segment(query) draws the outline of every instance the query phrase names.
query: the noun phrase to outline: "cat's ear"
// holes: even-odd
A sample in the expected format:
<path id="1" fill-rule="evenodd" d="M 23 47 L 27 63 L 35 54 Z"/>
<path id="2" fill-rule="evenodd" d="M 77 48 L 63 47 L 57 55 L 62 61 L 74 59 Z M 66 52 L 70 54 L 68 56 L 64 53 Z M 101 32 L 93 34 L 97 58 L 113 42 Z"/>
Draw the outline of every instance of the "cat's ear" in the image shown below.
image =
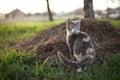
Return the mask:
<path id="1" fill-rule="evenodd" d="M 73 21 L 72 20 L 72 19 L 68 18 L 68 23 Z"/>
<path id="2" fill-rule="evenodd" d="M 72 19 L 69 18 L 67 21 L 67 26 L 68 26 L 72 23 Z"/>
<path id="3" fill-rule="evenodd" d="M 81 23 L 81 19 L 78 19 L 78 22 Z"/>
<path id="4" fill-rule="evenodd" d="M 79 30 L 81 27 L 81 19 L 78 19 Z"/>

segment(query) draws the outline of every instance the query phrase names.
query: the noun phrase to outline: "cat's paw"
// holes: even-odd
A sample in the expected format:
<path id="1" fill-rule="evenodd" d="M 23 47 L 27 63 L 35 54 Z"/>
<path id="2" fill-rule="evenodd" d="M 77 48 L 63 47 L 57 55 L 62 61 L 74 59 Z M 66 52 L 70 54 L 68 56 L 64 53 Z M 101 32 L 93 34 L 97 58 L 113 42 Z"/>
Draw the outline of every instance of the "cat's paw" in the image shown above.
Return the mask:
<path id="1" fill-rule="evenodd" d="M 77 71 L 77 73 L 81 73 L 82 72 L 82 68 L 78 68 Z"/>

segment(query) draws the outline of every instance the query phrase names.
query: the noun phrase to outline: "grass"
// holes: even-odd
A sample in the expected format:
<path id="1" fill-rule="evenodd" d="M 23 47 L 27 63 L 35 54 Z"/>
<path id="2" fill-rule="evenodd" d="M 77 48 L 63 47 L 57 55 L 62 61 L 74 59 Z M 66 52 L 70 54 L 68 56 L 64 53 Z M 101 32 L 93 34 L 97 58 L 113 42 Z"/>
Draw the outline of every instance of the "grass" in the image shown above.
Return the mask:
<path id="1" fill-rule="evenodd" d="M 87 72 L 84 72 L 81 74 L 76 73 L 76 70 L 72 69 L 70 69 L 66 70 L 66 66 L 65 68 L 57 59 L 54 63 L 54 65 L 50 65 L 49 62 L 49 58 L 42 62 L 41 61 L 38 56 L 28 54 L 26 53 L 19 53 L 14 50 L 13 50 L 2 56 L 0 66 L 0 76 L 1 80 L 85 80 L 83 79 L 90 80 L 119 80 L 120 72 L 119 73 L 120 69 L 120 54 L 113 55 L 112 57 L 106 57 L 102 65 L 96 61 L 93 65 L 92 64 L 89 68 Z"/>
<path id="2" fill-rule="evenodd" d="M 29 54 L 28 52 L 18 52 L 13 49 L 9 49 L 9 45 L 12 44 L 18 43 L 30 37 L 35 35 L 38 32 L 48 28 L 51 26 L 61 23 L 59 22 L 49 22 L 45 23 L 22 23 L 10 24 L 12 23 L 6 24 L 0 24 L 0 80 L 119 80 L 120 74 L 120 54 L 113 55 L 112 57 L 108 56 L 105 58 L 102 64 L 96 61 L 95 61 L 93 65 L 91 65 L 88 69 L 88 71 L 84 72 L 81 74 L 76 73 L 76 70 L 74 69 L 69 69 L 64 66 L 63 66 L 59 60 L 55 60 L 53 63 L 55 64 L 50 64 L 50 60 L 48 57 L 46 60 L 42 61 L 39 57 L 39 56 Z M 114 25 L 117 27 L 119 27 L 119 25 L 117 26 L 116 25 L 120 23 L 119 21 L 112 21 L 111 24 Z"/>
<path id="3" fill-rule="evenodd" d="M 8 44 L 17 43 L 34 35 L 38 32 L 48 28 L 52 26 L 60 23 L 60 21 L 57 21 L 53 22 L 49 22 L 35 23 L 13 23 L 15 24 L 11 23 L 5 24 L 0 24 L 0 44 L 1 46 L 5 45 L 6 46 Z"/>
<path id="4" fill-rule="evenodd" d="M 117 28 L 120 28 L 120 20 L 110 20 L 110 23 Z"/>
<path id="5" fill-rule="evenodd" d="M 27 77 L 31 76 L 33 74 L 36 74 L 31 72 L 35 72 L 31 70 L 35 68 L 34 64 L 35 66 L 36 57 L 35 56 L 31 56 L 27 54 L 23 53 L 25 54 L 20 53 L 19 55 L 16 51 L 13 50 L 11 51 L 4 55 L 2 55 L 1 61 L 2 61 L 0 65 L 0 76 L 1 80 L 18 80 L 19 79 L 20 80 L 27 79 Z M 31 75 L 27 74 L 30 73 Z"/>

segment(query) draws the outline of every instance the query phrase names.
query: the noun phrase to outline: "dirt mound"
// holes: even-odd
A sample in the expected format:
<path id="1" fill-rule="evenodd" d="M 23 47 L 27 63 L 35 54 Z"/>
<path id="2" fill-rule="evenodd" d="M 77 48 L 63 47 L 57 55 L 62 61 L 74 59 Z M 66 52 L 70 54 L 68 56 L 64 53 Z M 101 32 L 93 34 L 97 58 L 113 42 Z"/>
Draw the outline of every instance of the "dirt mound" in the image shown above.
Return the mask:
<path id="1" fill-rule="evenodd" d="M 29 51 L 33 53 L 37 53 L 39 55 L 43 58 L 47 58 L 46 57 L 57 53 L 57 51 L 59 51 L 63 53 L 65 53 L 63 54 L 69 57 L 69 52 L 66 42 L 65 38 L 66 34 L 66 30 L 65 23 L 62 23 L 62 24 L 55 26 L 47 30 L 43 31 L 39 33 L 35 36 L 26 40 L 25 41 L 21 43 L 16 45 L 15 48 L 19 51 Z M 120 51 L 120 30 L 115 28 L 107 22 L 105 21 L 89 20 L 82 20 L 81 32 L 82 31 L 83 31 L 87 33 L 91 37 L 96 49 L 97 57 L 102 58 L 104 54 L 116 53 Z"/>

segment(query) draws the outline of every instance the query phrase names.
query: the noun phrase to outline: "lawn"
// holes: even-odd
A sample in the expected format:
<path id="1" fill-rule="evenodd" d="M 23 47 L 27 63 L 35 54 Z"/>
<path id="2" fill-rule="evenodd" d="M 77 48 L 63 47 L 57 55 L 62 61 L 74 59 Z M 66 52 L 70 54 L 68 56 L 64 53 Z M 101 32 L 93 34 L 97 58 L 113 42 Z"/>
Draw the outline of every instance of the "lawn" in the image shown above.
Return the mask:
<path id="1" fill-rule="evenodd" d="M 4 24 L 0 24 L 0 80 L 119 80 L 120 74 L 120 54 L 113 55 L 111 58 L 111 56 L 107 56 L 104 60 L 102 64 L 99 62 L 95 61 L 94 64 L 89 67 L 88 71 L 84 72 L 81 74 L 76 73 L 76 70 L 74 69 L 68 69 L 62 65 L 60 61 L 59 63 L 59 60 L 54 61 L 54 65 L 51 65 L 49 62 L 49 56 L 45 61 L 41 62 L 41 58 L 40 60 L 39 56 L 33 55 L 27 52 L 17 52 L 16 50 L 12 49 L 9 48 L 9 45 L 13 45 L 22 41 L 30 37 L 35 35 L 36 33 L 48 28 L 51 26 L 61 23 L 61 21 L 54 21 L 56 22 L 51 22 L 33 23 L 17 23 L 13 24 L 13 23 Z M 113 20 L 109 22 L 118 28 L 119 26 L 120 28 L 120 21 L 115 20 Z"/>
<path id="2" fill-rule="evenodd" d="M 117 28 L 120 28 L 120 20 L 110 20 L 110 23 Z"/>

